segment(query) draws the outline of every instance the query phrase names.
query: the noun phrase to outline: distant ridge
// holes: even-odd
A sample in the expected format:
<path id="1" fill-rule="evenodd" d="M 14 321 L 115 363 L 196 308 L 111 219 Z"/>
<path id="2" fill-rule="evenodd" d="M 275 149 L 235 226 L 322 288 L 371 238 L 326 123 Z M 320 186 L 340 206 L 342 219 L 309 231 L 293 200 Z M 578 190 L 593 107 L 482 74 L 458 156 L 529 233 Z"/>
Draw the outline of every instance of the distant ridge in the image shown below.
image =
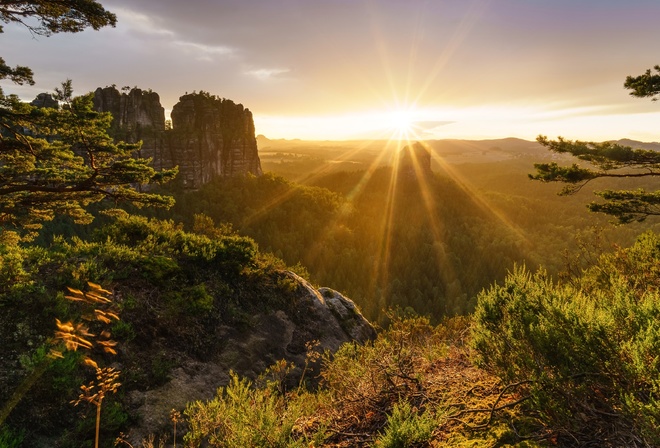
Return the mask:
<path id="1" fill-rule="evenodd" d="M 660 151 L 660 142 L 644 142 L 628 139 L 620 139 L 615 142 L 619 144 L 625 146 L 629 146 L 635 149 L 644 149 L 649 150 Z"/>

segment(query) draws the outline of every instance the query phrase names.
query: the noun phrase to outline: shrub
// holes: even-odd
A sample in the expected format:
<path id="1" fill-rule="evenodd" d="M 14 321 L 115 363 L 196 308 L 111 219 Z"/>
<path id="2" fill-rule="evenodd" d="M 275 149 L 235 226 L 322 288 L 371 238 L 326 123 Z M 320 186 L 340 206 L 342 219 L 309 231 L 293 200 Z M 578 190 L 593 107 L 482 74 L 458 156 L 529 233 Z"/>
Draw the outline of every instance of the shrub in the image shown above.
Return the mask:
<path id="1" fill-rule="evenodd" d="M 648 269 L 634 269 L 636 258 L 640 263 L 658 265 L 660 261 L 660 239 L 645 234 L 633 248 L 602 257 L 600 265 L 585 273 L 579 283 L 585 287 L 555 284 L 542 272 L 532 274 L 523 269 L 517 269 L 506 278 L 504 283 L 480 294 L 474 316 L 473 345 L 481 365 L 493 370 L 510 382 L 528 382 L 534 408 L 548 424 L 578 440 L 602 440 L 619 436 L 624 445 L 641 438 L 651 445 L 660 445 L 660 357 L 660 319 L 660 297 L 654 284 L 658 279 L 647 275 Z M 654 254 L 655 258 L 651 264 L 648 257 Z"/>
<path id="2" fill-rule="evenodd" d="M 418 413 L 408 402 L 404 401 L 396 404 L 393 408 L 391 415 L 388 416 L 387 425 L 384 432 L 377 440 L 377 445 L 386 448 L 404 448 L 424 443 L 429 441 L 436 424 L 435 420 L 429 412 Z"/>
<path id="3" fill-rule="evenodd" d="M 0 429 L 0 446 L 4 448 L 20 448 L 23 442 L 24 436 L 23 432 L 17 432 L 12 430 L 6 426 L 2 426 Z"/>
<path id="4" fill-rule="evenodd" d="M 294 438 L 294 426 L 298 418 L 302 416 L 312 400 L 305 398 L 290 401 L 270 388 L 254 388 L 248 380 L 240 378 L 232 372 L 229 386 L 219 389 L 217 397 L 206 403 L 197 401 L 189 405 L 185 412 L 190 429 L 183 440 L 191 447 L 204 446 L 234 448 L 259 447 L 309 447 L 309 441 L 306 437 Z"/>

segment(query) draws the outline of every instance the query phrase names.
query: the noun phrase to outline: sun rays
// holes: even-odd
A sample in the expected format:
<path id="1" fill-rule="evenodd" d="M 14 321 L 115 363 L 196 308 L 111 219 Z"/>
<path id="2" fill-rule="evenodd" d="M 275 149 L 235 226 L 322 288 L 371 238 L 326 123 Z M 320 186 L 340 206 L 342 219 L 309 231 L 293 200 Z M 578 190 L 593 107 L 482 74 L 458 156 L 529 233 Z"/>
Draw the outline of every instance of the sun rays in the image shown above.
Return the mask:
<path id="1" fill-rule="evenodd" d="M 413 37 L 409 51 L 409 59 L 400 66 L 395 66 L 383 37 L 384 33 L 372 22 L 371 29 L 375 49 L 381 63 L 386 86 L 362 78 L 356 66 L 355 78 L 364 82 L 365 88 L 380 99 L 382 108 L 324 120 L 319 125 L 336 127 L 342 137 L 353 134 L 361 136 L 362 141 L 347 145 L 347 150 L 333 156 L 336 162 L 352 162 L 368 148 L 380 144 L 380 150 L 372 156 L 366 168 L 362 165 L 359 180 L 343 195 L 344 206 L 339 208 L 335 216 L 315 238 L 315 243 L 305 249 L 308 263 L 313 264 L 329 250 L 333 250 L 332 239 L 336 229 L 349 229 L 351 213 L 361 213 L 354 205 L 359 202 L 378 170 L 386 165 L 390 170 L 387 184 L 379 198 L 380 218 L 371 223 L 372 234 L 378 243 L 365 268 L 369 275 L 367 297 L 388 305 L 393 262 L 396 256 L 395 226 L 402 226 L 401 212 L 410 201 L 415 201 L 426 214 L 423 228 L 413 229 L 429 233 L 428 238 L 432 243 L 432 262 L 440 264 L 438 275 L 439 295 L 432 298 L 438 301 L 455 299 L 447 296 L 461 290 L 461 285 L 450 287 L 460 281 L 457 263 L 448 254 L 450 244 L 443 204 L 439 204 L 437 176 L 446 176 L 465 194 L 466 200 L 484 212 L 495 222 L 505 226 L 516 235 L 518 241 L 528 241 L 525 236 L 510 219 L 495 207 L 439 155 L 435 147 L 424 142 L 429 138 L 438 138 L 438 127 L 452 123 L 460 116 L 460 112 L 443 103 L 443 98 L 427 98 L 428 91 L 441 77 L 444 68 L 470 33 L 488 4 L 489 0 L 476 0 L 467 14 L 449 37 L 446 46 L 425 74 L 416 72 L 419 45 L 423 45 L 424 33 L 421 27 L 409 30 Z M 295 190 L 290 189 L 263 206 L 244 222 L 268 218 L 269 213 L 291 197 Z M 310 171 L 303 182 L 310 185 L 338 170 L 330 163 L 321 163 Z M 403 167 L 401 153 L 404 149 L 410 152 L 409 162 Z M 442 174 L 431 173 L 431 163 L 441 168 Z M 413 194 L 408 197 L 401 191 L 408 187 Z M 364 135 L 371 135 L 373 140 L 365 141 Z M 424 17 L 419 16 L 419 24 L 424 23 Z M 435 108 L 429 108 L 424 104 L 435 104 Z"/>

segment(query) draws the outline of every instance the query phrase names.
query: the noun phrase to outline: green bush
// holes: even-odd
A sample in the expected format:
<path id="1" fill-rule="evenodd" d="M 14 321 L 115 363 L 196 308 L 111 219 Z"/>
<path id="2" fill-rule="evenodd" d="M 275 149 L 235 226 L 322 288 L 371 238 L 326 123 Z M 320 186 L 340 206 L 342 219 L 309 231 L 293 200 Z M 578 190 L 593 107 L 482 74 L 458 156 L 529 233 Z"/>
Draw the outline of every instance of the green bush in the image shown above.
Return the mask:
<path id="1" fill-rule="evenodd" d="M 113 323 L 111 330 L 113 337 L 120 341 L 125 342 L 129 342 L 135 339 L 136 335 L 135 329 L 131 323 L 123 320 L 118 320 Z"/>
<path id="2" fill-rule="evenodd" d="M 19 432 L 11 430 L 8 426 L 2 426 L 0 429 L 0 447 L 7 448 L 18 448 L 22 445 L 24 438 L 23 432 Z"/>
<path id="3" fill-rule="evenodd" d="M 385 448 L 404 448 L 421 444 L 430 440 L 434 429 L 437 424 L 435 420 L 429 412 L 419 412 L 415 409 L 407 402 L 403 401 L 395 405 L 387 419 L 387 425 L 383 433 L 376 442 L 378 446 Z"/>
<path id="4" fill-rule="evenodd" d="M 585 272 L 579 282 L 569 285 L 554 284 L 542 271 L 532 274 L 523 269 L 517 269 L 506 278 L 504 283 L 480 294 L 474 316 L 473 343 L 479 364 L 496 372 L 509 382 L 528 382 L 532 406 L 550 425 L 571 433 L 576 438 L 605 437 L 608 432 L 604 427 L 613 428 L 607 421 L 613 418 L 617 421 L 619 435 L 628 432 L 630 438 L 641 437 L 650 445 L 660 445 L 660 319 L 660 298 L 657 287 L 658 277 L 648 275 L 649 269 L 641 266 L 660 266 L 660 241 L 656 235 L 646 234 L 631 248 L 603 256 L 597 266 Z"/>
<path id="5" fill-rule="evenodd" d="M 219 389 L 217 397 L 206 403 L 197 401 L 189 405 L 185 412 L 189 426 L 189 430 L 184 439 L 188 447 L 197 447 L 201 446 L 235 448 L 264 447 L 308 447 L 310 442 L 315 437 L 294 437 L 294 424 L 308 409 L 313 400 L 299 397 L 295 400 L 288 400 L 271 388 L 253 388 L 248 380 L 240 378 L 232 372 L 229 386 Z"/>

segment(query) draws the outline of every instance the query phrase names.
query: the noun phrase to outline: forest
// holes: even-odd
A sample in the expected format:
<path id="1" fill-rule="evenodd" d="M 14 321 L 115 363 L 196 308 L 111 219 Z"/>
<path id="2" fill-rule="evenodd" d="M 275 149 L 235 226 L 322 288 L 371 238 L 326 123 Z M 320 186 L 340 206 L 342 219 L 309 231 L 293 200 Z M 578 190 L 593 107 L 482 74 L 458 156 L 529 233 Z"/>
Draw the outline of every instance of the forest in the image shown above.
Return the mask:
<path id="1" fill-rule="evenodd" d="M 111 137 L 112 116 L 93 109 L 92 94 L 75 96 L 70 79 L 53 92 L 59 108 L 37 108 L 0 91 L 0 447 L 336 447 L 509 446 L 532 447 L 660 447 L 660 241 L 655 181 L 660 160 L 657 144 L 628 141 L 593 143 L 561 139 L 439 140 L 394 145 L 384 141 L 304 142 L 259 138 L 265 174 L 215 178 L 193 191 L 176 182 L 177 168 L 158 171 L 139 154 L 141 142 L 126 144 Z M 117 17 L 92 0 L 55 2 L 20 1 L 0 4 L 0 22 L 25 26 L 37 36 L 114 26 Z M 635 97 L 655 97 L 660 91 L 659 66 L 624 82 Z M 19 84 L 35 83 L 29 67 L 10 66 L 0 57 L 0 79 Z"/>
<path id="2" fill-rule="evenodd" d="M 110 328 L 119 349 L 118 357 L 100 354 L 103 363 L 123 366 L 122 386 L 105 403 L 100 435 L 108 443 L 135 424 L 130 404 L 130 391 L 164 387 L 181 365 L 213 356 L 222 342 L 214 337 L 219 327 L 243 328 L 262 309 L 295 310 L 296 290 L 281 273 L 289 268 L 318 284 L 340 290 L 357 303 L 364 315 L 381 327 L 377 340 L 366 345 L 348 345 L 332 356 L 308 350 L 309 362 L 319 369 L 302 387 L 294 381 L 303 372 L 285 359 L 264 370 L 259 378 L 235 375 L 212 402 L 193 401 L 179 418 L 178 440 L 192 446 L 308 446 L 412 446 L 482 444 L 533 446 L 576 446 L 594 440 L 613 440 L 610 446 L 636 446 L 640 440 L 653 444 L 658 424 L 653 409 L 656 331 L 656 274 L 660 246 L 654 233 L 637 234 L 656 225 L 652 221 L 619 227 L 585 209 L 584 196 L 558 197 L 556 187 L 528 180 L 533 164 L 518 158 L 450 165 L 419 177 L 396 176 L 396 167 L 384 164 L 367 171 L 324 170 L 326 158 L 315 161 L 321 174 L 296 183 L 270 171 L 263 175 L 216 179 L 193 192 L 164 185 L 151 193 L 174 198 L 171 210 L 125 207 L 122 211 L 102 202 L 88 209 L 96 216 L 92 224 L 77 224 L 64 216 L 45 223 L 35 240 L 3 245 L 3 318 L 12 356 L 5 358 L 4 399 L 9 400 L 25 378 L 48 369 L 10 413 L 2 436 L 16 445 L 36 443 L 31 434 L 57 434 L 61 446 L 86 446 L 93 434 L 91 406 L 85 419 L 65 411 L 72 405 L 57 396 L 75 397 L 76 389 L 87 377 L 79 351 L 52 361 L 48 356 L 54 319 L 80 320 L 85 311 L 63 298 L 67 287 L 86 290 L 86 282 L 112 286 L 119 318 Z M 446 383 L 450 377 L 469 378 L 470 386 L 484 389 L 472 398 L 461 384 Z M 176 422 L 143 446 L 173 438 Z M 34 411 L 45 417 L 39 425 L 28 423 Z M 448 384 L 449 392 L 441 401 L 437 384 Z M 347 426 L 352 415 L 362 417 Z"/>

